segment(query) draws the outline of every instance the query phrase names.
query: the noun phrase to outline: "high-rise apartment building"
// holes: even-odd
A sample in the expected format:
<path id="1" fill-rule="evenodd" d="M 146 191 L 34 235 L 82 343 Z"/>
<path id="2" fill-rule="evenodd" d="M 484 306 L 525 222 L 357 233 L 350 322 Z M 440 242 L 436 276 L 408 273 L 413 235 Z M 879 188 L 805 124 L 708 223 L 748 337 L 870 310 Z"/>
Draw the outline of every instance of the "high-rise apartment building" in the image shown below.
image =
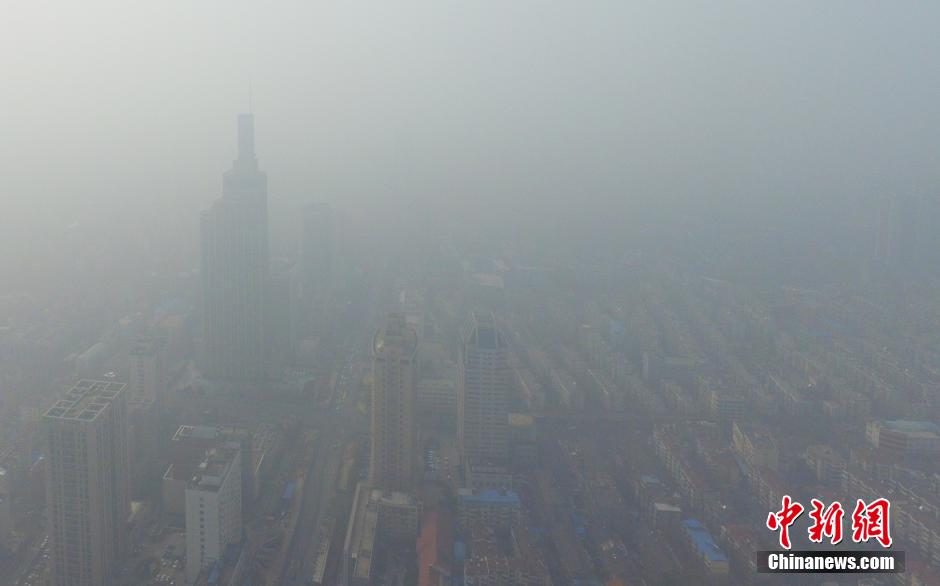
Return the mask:
<path id="1" fill-rule="evenodd" d="M 162 409 L 166 388 L 166 360 L 165 339 L 157 337 L 145 337 L 138 340 L 131 349 L 129 353 L 128 395 L 132 397 L 137 396 L 152 398 L 158 409 Z"/>
<path id="2" fill-rule="evenodd" d="M 207 451 L 204 458 L 197 467 L 185 490 L 186 546 L 186 572 L 188 584 L 194 584 L 202 571 L 207 570 L 213 563 L 222 559 L 227 547 L 238 543 L 242 537 L 241 466 L 241 447 L 238 442 L 226 442 Z"/>
<path id="3" fill-rule="evenodd" d="M 373 382 L 371 428 L 370 484 L 378 489 L 394 491 L 409 491 L 413 485 L 416 468 L 417 444 L 415 416 L 417 333 L 406 324 L 404 314 L 391 312 L 388 317 L 386 326 L 375 335 L 373 342 Z"/>
<path id="4" fill-rule="evenodd" d="M 268 276 L 268 222 L 266 174 L 259 170 L 254 148 L 254 123 L 252 114 L 241 114 L 238 119 L 238 157 L 223 178 L 223 195 L 201 217 L 203 304 L 203 338 L 205 354 L 205 371 L 208 378 L 246 382 L 262 380 L 268 375 L 265 326 L 265 292 Z"/>
<path id="5" fill-rule="evenodd" d="M 44 413 L 43 421 L 49 450 L 46 473 L 48 527 L 51 550 L 51 569 L 52 583 L 60 586 L 98 586 L 110 583 L 123 550 L 127 518 L 130 510 L 128 472 L 129 468 L 126 432 L 127 420 L 124 383 L 81 380 Z"/>
<path id="6" fill-rule="evenodd" d="M 163 408 L 166 381 L 165 364 L 165 344 L 163 338 L 144 338 L 137 341 L 131 349 L 129 355 L 127 396 L 131 473 L 131 486 L 132 494 L 143 496 L 147 491 L 149 482 L 155 476 L 157 463 L 160 453 L 160 446 L 164 443 L 162 434 Z"/>
<path id="7" fill-rule="evenodd" d="M 461 334 L 458 376 L 458 445 L 464 462 L 494 464 L 505 464 L 508 456 L 508 423 L 511 381 L 508 344 L 491 313 L 472 313 Z"/>

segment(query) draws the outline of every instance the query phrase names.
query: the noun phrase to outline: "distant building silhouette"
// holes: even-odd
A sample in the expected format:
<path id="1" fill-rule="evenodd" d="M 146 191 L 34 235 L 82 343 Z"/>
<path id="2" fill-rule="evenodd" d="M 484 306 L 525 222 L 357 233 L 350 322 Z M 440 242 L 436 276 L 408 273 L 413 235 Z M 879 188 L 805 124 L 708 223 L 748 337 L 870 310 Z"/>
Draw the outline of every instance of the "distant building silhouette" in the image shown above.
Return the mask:
<path id="1" fill-rule="evenodd" d="M 269 273 L 265 290 L 265 327 L 267 343 L 268 369 L 269 375 L 273 375 L 281 369 L 293 358 L 294 339 L 294 319 L 296 314 L 291 293 L 293 285 L 292 266 L 282 259 L 273 259 L 269 266 Z"/>
<path id="2" fill-rule="evenodd" d="M 223 178 L 223 195 L 201 217 L 203 303 L 203 340 L 205 348 L 205 373 L 209 378 L 249 382 L 264 379 L 268 373 L 265 326 L 265 291 L 268 281 L 268 222 L 266 174 L 259 170 L 254 148 L 254 123 L 252 114 L 241 114 L 238 119 L 238 157 Z"/>
<path id="3" fill-rule="evenodd" d="M 310 300 L 317 291 L 322 289 L 331 279 L 333 251 L 333 228 L 332 211 L 329 205 L 321 203 L 310 203 L 302 209 L 301 260 L 301 273 L 302 295 L 306 300 Z"/>
<path id="4" fill-rule="evenodd" d="M 386 326 L 375 335 L 373 343 L 373 381 L 371 427 L 370 485 L 383 490 L 407 492 L 412 488 L 416 469 L 417 440 L 415 414 L 417 366 L 416 358 L 418 341 L 416 332 L 407 325 L 404 315 L 400 313 L 390 313 L 388 317 Z"/>
<path id="5" fill-rule="evenodd" d="M 12 490 L 12 483 L 10 475 L 6 469 L 0 466 L 0 550 L 7 550 L 10 546 L 13 533 Z"/>
<path id="6" fill-rule="evenodd" d="M 162 430 L 166 381 L 166 346 L 164 338 L 151 338 L 139 339 L 129 351 L 129 373 L 127 390 L 129 442 L 131 465 L 131 485 L 132 493 L 135 497 L 145 495 L 156 471 L 156 466 L 161 454 L 160 448 L 163 443 Z"/>
<path id="7" fill-rule="evenodd" d="M 922 251 L 921 241 L 924 235 L 921 217 L 926 207 L 922 199 L 916 196 L 895 194 L 885 199 L 880 205 L 876 237 L 876 258 L 881 266 L 893 271 L 902 271 L 911 269 L 919 259 Z"/>

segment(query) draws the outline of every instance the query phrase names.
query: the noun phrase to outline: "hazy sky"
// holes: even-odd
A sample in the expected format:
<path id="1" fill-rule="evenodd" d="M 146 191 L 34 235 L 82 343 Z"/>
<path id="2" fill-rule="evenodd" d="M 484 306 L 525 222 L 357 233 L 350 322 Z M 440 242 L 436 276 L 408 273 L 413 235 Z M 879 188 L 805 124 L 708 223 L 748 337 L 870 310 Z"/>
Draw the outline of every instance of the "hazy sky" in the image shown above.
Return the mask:
<path id="1" fill-rule="evenodd" d="M 550 210 L 571 209 L 638 216 L 689 201 L 720 205 L 876 194 L 891 191 L 937 192 L 940 175 L 940 4 L 848 1 L 769 2 L 493 1 L 364 2 L 191 0 L 87 2 L 7 1 L 0 10 L 0 167 L 4 232 L 34 234 L 79 220 L 138 223 L 163 214 L 190 214 L 220 195 L 220 175 L 234 156 L 235 114 L 246 108 L 249 80 L 253 82 L 259 155 L 274 199 L 320 198 L 354 210 L 365 204 L 435 202 L 440 206 L 499 207 L 527 217 L 540 201 Z"/>

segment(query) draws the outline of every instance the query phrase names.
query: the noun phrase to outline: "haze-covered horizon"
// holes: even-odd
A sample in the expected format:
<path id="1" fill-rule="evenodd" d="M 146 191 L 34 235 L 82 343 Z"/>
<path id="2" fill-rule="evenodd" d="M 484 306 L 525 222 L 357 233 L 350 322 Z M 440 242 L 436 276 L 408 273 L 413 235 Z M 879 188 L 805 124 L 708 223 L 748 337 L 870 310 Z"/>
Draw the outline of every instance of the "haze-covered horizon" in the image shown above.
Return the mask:
<path id="1" fill-rule="evenodd" d="M 281 3 L 215 2 L 198 3 L 36 2 L 7 7 L 0 30 L 0 61 L 6 82 L 0 97 L 0 168 L 5 184 L 3 231 L 10 245 L 33 240 L 38 247 L 69 225 L 132 231 L 141 217 L 194 243 L 197 213 L 220 194 L 220 177 L 235 155 L 235 114 L 247 109 L 249 82 L 253 87 L 259 161 L 269 177 L 272 207 L 313 200 L 329 202 L 350 213 L 377 217 L 419 209 L 430 217 L 482 217 L 506 229 L 579 219 L 584 225 L 643 226 L 701 213 L 774 223 L 792 210 L 850 210 L 852 203 L 892 193 L 934 194 L 940 177 L 940 80 L 937 6 L 844 2 L 799 2 L 773 6 L 749 3 L 557 3 Z"/>
<path id="2" fill-rule="evenodd" d="M 4 3 L 0 16 L 0 586 L 264 585 L 269 586 L 595 585 L 940 584 L 940 34 L 940 4 L 860 1 L 461 1 L 35 0 Z"/>

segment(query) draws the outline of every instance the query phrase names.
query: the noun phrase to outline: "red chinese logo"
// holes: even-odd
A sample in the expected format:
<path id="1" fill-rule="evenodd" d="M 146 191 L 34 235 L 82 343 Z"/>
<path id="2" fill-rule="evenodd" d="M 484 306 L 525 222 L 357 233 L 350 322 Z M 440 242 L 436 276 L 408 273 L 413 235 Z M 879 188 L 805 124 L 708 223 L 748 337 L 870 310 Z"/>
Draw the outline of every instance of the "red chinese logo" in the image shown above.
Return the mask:
<path id="1" fill-rule="evenodd" d="M 884 498 L 879 498 L 868 504 L 859 499 L 852 514 L 852 540 L 856 543 L 865 543 L 874 538 L 885 548 L 891 547 L 893 541 L 890 534 L 890 502 Z M 824 536 L 833 545 L 839 544 L 843 539 L 843 523 L 845 512 L 841 504 L 837 501 L 832 502 L 827 508 L 822 501 L 814 498 L 809 516 L 813 522 L 808 531 L 809 542 L 822 543 Z M 805 510 L 801 504 L 792 500 L 790 496 L 784 494 L 780 511 L 768 513 L 766 524 L 768 529 L 779 532 L 779 544 L 784 549 L 791 549 L 789 529 Z"/>
<path id="2" fill-rule="evenodd" d="M 833 502 L 828 508 L 824 508 L 824 503 L 816 499 L 812 499 L 813 510 L 809 514 L 815 523 L 809 529 L 809 540 L 816 543 L 821 543 L 823 536 L 829 537 L 832 546 L 841 542 L 843 538 L 843 525 L 844 512 L 841 503 L 837 502 Z"/>
<path id="3" fill-rule="evenodd" d="M 767 528 L 773 531 L 779 531 L 779 541 L 782 548 L 789 550 L 791 547 L 791 543 L 789 535 L 789 528 L 803 512 L 804 508 L 800 503 L 792 501 L 789 495 L 782 496 L 782 505 L 781 510 L 775 513 L 771 512 L 768 516 L 766 523 Z"/>
<path id="4" fill-rule="evenodd" d="M 854 542 L 859 543 L 867 542 L 871 539 L 876 539 L 883 547 L 888 548 L 892 543 L 889 526 L 890 510 L 890 502 L 886 499 L 880 498 L 867 505 L 862 500 L 858 500 L 852 516 L 852 537 Z"/>

